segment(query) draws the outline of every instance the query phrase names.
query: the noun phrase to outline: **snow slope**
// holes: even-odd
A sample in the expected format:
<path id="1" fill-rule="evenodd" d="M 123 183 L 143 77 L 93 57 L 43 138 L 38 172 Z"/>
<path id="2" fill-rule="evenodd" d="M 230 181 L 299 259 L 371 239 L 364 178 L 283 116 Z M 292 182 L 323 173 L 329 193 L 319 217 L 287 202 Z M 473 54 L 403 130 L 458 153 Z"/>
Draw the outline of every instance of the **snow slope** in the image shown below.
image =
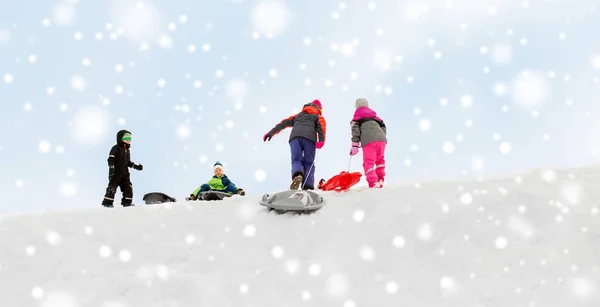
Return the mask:
<path id="1" fill-rule="evenodd" d="M 505 307 L 599 306 L 600 220 L 598 210 L 600 167 L 560 171 L 538 170 L 511 177 L 474 181 L 439 180 L 386 188 L 381 191 L 366 191 L 327 195 L 328 206 L 312 216 L 277 215 L 265 212 L 257 203 L 258 195 L 212 203 L 181 203 L 130 208 L 102 209 L 4 216 L 0 222 L 0 305 L 10 307 L 41 306 L 46 307 L 257 306 L 316 306 Z"/>

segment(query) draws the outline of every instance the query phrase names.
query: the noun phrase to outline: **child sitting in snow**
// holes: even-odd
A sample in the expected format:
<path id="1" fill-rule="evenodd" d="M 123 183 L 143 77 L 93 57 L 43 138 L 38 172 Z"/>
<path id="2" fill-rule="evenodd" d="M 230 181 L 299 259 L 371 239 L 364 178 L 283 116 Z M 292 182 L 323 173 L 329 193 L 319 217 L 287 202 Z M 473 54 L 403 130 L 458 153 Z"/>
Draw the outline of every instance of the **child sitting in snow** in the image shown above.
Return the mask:
<path id="1" fill-rule="evenodd" d="M 384 156 L 387 143 L 386 132 L 386 126 L 382 119 L 380 119 L 375 111 L 370 108 L 367 98 L 358 98 L 355 103 L 355 112 L 351 124 L 351 139 L 352 145 L 350 155 L 353 156 L 358 153 L 359 145 L 363 150 L 363 166 L 366 179 L 370 188 L 382 188 L 385 175 L 385 160 Z"/>
<path id="2" fill-rule="evenodd" d="M 235 184 L 224 174 L 224 170 L 222 164 L 217 161 L 214 165 L 213 169 L 214 171 L 214 175 L 207 183 L 203 184 L 190 194 L 190 197 L 186 200 L 196 200 L 199 193 L 209 191 L 215 191 L 224 192 L 230 194 L 238 194 L 244 196 L 245 192 L 241 189 L 237 188 Z"/>

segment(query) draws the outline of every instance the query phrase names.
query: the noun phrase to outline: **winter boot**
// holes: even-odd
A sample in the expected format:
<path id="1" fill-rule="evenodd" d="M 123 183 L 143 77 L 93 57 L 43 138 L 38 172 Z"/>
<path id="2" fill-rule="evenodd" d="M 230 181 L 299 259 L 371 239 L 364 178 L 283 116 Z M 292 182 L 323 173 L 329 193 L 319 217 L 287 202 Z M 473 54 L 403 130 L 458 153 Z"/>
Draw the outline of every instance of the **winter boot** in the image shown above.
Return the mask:
<path id="1" fill-rule="evenodd" d="M 109 200 L 105 198 L 102 202 L 102 206 L 108 208 L 114 208 L 112 201 Z"/>
<path id="2" fill-rule="evenodd" d="M 297 190 L 300 186 L 302 183 L 304 178 L 302 173 L 299 172 L 295 174 L 295 175 L 290 186 L 290 190 Z"/>
<path id="3" fill-rule="evenodd" d="M 239 188 L 237 190 L 237 194 L 241 196 L 245 196 L 245 191 L 243 189 Z"/>
<path id="4" fill-rule="evenodd" d="M 305 185 L 304 184 L 303 190 L 314 190 L 314 187 L 313 186 Z"/>

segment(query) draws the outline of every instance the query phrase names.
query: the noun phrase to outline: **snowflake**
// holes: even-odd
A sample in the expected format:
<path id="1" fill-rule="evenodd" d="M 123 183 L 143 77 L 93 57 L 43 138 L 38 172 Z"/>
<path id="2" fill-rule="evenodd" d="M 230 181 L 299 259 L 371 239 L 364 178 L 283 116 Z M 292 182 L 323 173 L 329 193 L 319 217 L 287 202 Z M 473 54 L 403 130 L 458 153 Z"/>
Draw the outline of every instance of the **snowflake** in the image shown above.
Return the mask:
<path id="1" fill-rule="evenodd" d="M 73 125 L 71 128 L 71 135 L 72 139 L 83 144 L 92 144 L 94 145 L 100 143 L 107 132 L 108 127 L 107 126 L 109 116 L 107 111 L 105 109 L 98 107 L 86 107 L 76 112 L 73 117 L 74 119 Z"/>
<path id="2" fill-rule="evenodd" d="M 242 98 L 246 96 L 248 91 L 248 85 L 246 81 L 242 79 L 236 78 L 234 78 L 227 84 L 226 89 L 226 95 L 228 99 L 233 100 L 237 100 Z"/>
<path id="3" fill-rule="evenodd" d="M 60 186 L 60 194 L 65 197 L 71 197 L 75 195 L 76 193 L 76 188 L 74 184 L 70 183 L 62 183 Z"/>
<path id="4" fill-rule="evenodd" d="M 71 81 L 71 86 L 77 91 L 84 91 L 87 86 L 87 84 L 83 77 L 77 75 L 72 77 L 71 76 L 70 83 Z"/>
<path id="5" fill-rule="evenodd" d="M 464 193 L 460 196 L 460 200 L 463 204 L 468 205 L 472 203 L 473 201 L 473 196 L 469 193 Z"/>
<path id="6" fill-rule="evenodd" d="M 471 96 L 467 94 L 460 97 L 460 102 L 463 107 L 468 108 L 472 106 L 473 104 L 473 100 Z"/>
<path id="7" fill-rule="evenodd" d="M 256 234 L 256 227 L 253 225 L 246 225 L 243 230 L 243 232 L 244 236 L 249 237 L 254 237 Z"/>
<path id="8" fill-rule="evenodd" d="M 339 274 L 332 274 L 327 280 L 325 289 L 327 293 L 331 296 L 335 298 L 340 298 L 344 296 L 348 293 L 350 284 L 346 276 Z"/>
<path id="9" fill-rule="evenodd" d="M 513 90 L 513 94 L 514 98 L 518 104 L 527 108 L 537 109 L 547 102 L 550 96 L 550 85 L 544 75 L 540 73 L 525 70 L 520 73 L 514 81 Z"/>
<path id="10" fill-rule="evenodd" d="M 421 119 L 419 123 L 419 127 L 422 131 L 426 132 L 430 130 L 431 128 L 431 123 L 430 121 L 426 119 Z"/>
<path id="11" fill-rule="evenodd" d="M 121 250 L 118 255 L 119 259 L 124 262 L 129 262 L 131 260 L 132 256 L 130 251 L 126 250 Z"/>
<path id="12" fill-rule="evenodd" d="M 7 73 L 7 74 L 4 75 L 4 79 L 5 83 L 9 84 L 13 83 L 14 79 L 12 75 Z"/>
<path id="13" fill-rule="evenodd" d="M 99 249 L 99 253 L 101 257 L 105 258 L 110 257 L 110 256 L 112 253 L 112 249 L 108 246 L 104 245 Z"/>
<path id="14" fill-rule="evenodd" d="M 501 249 L 505 249 L 507 246 L 508 242 L 507 242 L 506 238 L 502 237 L 498 237 L 497 239 L 496 237 L 495 244 L 496 248 Z"/>
<path id="15" fill-rule="evenodd" d="M 452 154 L 454 152 L 455 148 L 454 144 L 452 142 L 446 141 L 444 143 L 442 147 L 443 151 L 447 154 Z"/>
<path id="16" fill-rule="evenodd" d="M 365 214 L 364 210 L 362 210 L 358 209 L 354 211 L 352 216 L 354 221 L 358 223 L 362 221 L 364 219 L 365 215 Z"/>
<path id="17" fill-rule="evenodd" d="M 295 259 L 290 259 L 285 261 L 284 266 L 287 273 L 293 275 L 297 273 L 299 271 L 300 265 L 299 261 Z"/>
<path id="18" fill-rule="evenodd" d="M 180 139 L 186 139 L 190 137 L 191 133 L 191 129 L 189 125 L 183 124 L 178 126 L 176 131 L 179 138 Z"/>
<path id="19" fill-rule="evenodd" d="M 362 259 L 368 262 L 370 262 L 374 261 L 375 257 L 375 251 L 369 246 L 368 246 L 364 245 L 366 246 L 361 246 L 359 250 L 359 254 Z"/>
<path id="20" fill-rule="evenodd" d="M 261 1 L 252 8 L 251 15 L 251 21 L 252 25 L 257 33 L 265 35 L 268 39 L 283 34 L 287 29 L 288 25 L 291 21 L 291 13 L 284 2 L 276 1 Z"/>
<path id="21" fill-rule="evenodd" d="M 43 153 L 47 153 L 51 151 L 52 146 L 50 142 L 46 140 L 44 140 L 40 142 L 38 146 L 39 151 Z"/>
<path id="22" fill-rule="evenodd" d="M 600 70 L 600 54 L 592 56 L 590 60 L 590 64 L 593 69 Z"/>
<path id="23" fill-rule="evenodd" d="M 393 238 L 392 243 L 396 248 L 400 248 L 404 247 L 406 243 L 404 237 L 403 237 L 399 235 Z"/>
<path id="24" fill-rule="evenodd" d="M 54 24 L 61 26 L 67 26 L 72 24 L 74 20 L 76 15 L 75 6 L 71 3 L 64 1 L 58 3 L 54 6 L 52 15 Z"/>
<path id="25" fill-rule="evenodd" d="M 260 182 L 261 182 L 265 181 L 266 177 L 266 172 L 262 169 L 260 169 L 255 172 L 255 179 Z"/>
<path id="26" fill-rule="evenodd" d="M 510 63 L 513 54 L 512 49 L 509 45 L 503 44 L 498 44 L 493 47 L 491 56 L 494 63 L 500 65 L 505 65 Z"/>
<path id="27" fill-rule="evenodd" d="M 511 152 L 512 150 L 512 144 L 508 142 L 504 141 L 499 145 L 499 149 L 502 154 L 507 154 Z"/>
<path id="28" fill-rule="evenodd" d="M 271 250 L 271 254 L 274 258 L 278 259 L 284 256 L 284 251 L 282 247 L 280 246 L 274 246 Z"/>

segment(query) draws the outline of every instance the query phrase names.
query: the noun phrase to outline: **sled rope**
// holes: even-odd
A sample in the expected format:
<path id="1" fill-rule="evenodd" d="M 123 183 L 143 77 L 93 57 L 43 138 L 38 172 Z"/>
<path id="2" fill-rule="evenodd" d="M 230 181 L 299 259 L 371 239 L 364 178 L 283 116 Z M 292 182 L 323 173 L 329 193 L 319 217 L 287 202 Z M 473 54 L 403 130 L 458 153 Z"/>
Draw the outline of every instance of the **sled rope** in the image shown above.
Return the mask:
<path id="1" fill-rule="evenodd" d="M 351 165 L 352 157 L 351 155 L 350 157 L 348 166 L 347 171 L 349 173 Z"/>
<path id="2" fill-rule="evenodd" d="M 308 174 L 310 174 L 315 163 L 316 157 L 316 152 L 315 154 L 315 158 L 312 163 L 310 169 L 309 167 L 309 171 L 305 174 L 307 174 L 305 177 L 304 175 L 303 182 L 300 189 L 303 190 L 306 183 L 308 176 L 309 178 Z"/>

